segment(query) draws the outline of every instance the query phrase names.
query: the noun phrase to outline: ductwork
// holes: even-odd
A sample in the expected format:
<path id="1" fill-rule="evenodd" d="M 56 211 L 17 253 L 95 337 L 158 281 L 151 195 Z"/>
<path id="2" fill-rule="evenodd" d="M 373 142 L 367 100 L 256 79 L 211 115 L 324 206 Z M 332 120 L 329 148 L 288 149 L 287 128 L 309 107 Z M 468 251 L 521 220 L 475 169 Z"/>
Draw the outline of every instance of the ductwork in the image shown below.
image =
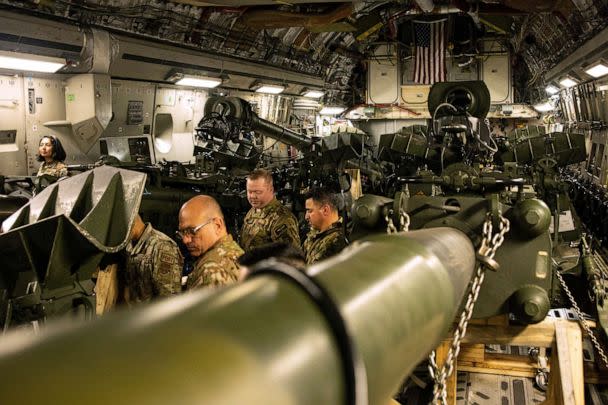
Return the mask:
<path id="1" fill-rule="evenodd" d="M 225 6 L 234 7 L 246 6 L 267 5 L 276 5 L 282 1 L 274 0 L 234 0 L 210 1 L 188 0 L 173 0 L 174 3 L 180 3 L 200 7 L 227 7 Z M 336 3 L 343 2 L 346 0 L 291 0 L 283 2 L 286 4 L 297 4 L 320 3 Z"/>
<path id="2" fill-rule="evenodd" d="M 83 44 L 78 60 L 71 60 L 69 64 L 60 72 L 65 73 L 91 73 L 108 74 L 110 70 L 111 62 L 118 53 L 118 41 L 112 41 L 112 37 L 108 31 L 92 28 L 88 28 L 84 30 L 83 40 Z"/>
<path id="3" fill-rule="evenodd" d="M 538 0 L 534 1 L 524 0 L 504 0 L 504 5 L 510 8 L 531 13 L 538 13 L 558 11 L 562 12 L 565 10 L 572 10 L 573 5 L 571 0 Z"/>
<path id="4" fill-rule="evenodd" d="M 573 5 L 570 0 L 541 0 L 537 1 L 521 0 L 484 1 L 480 3 L 471 3 L 465 0 L 453 0 L 452 5 L 463 12 L 469 13 L 499 15 L 519 15 L 533 13 L 537 13 L 558 12 L 562 13 L 572 10 Z M 417 0 L 419 2 L 425 3 L 425 0 Z M 438 13 L 436 9 L 434 13 Z"/>
<path id="5" fill-rule="evenodd" d="M 65 99 L 66 105 L 66 120 L 46 122 L 42 125 L 49 127 L 65 127 L 71 130 L 74 142 L 86 154 L 97 141 L 107 126 L 111 118 L 112 114 L 111 80 L 108 74 L 78 74 L 67 79 Z"/>
<path id="6" fill-rule="evenodd" d="M 333 10 L 324 14 L 312 15 L 304 13 L 293 13 L 281 11 L 269 10 L 257 10 L 246 12 L 242 17 L 244 24 L 253 29 L 270 29 L 294 27 L 303 27 L 310 28 L 314 27 L 325 26 L 350 16 L 353 12 L 353 6 L 350 2 L 339 6 Z"/>

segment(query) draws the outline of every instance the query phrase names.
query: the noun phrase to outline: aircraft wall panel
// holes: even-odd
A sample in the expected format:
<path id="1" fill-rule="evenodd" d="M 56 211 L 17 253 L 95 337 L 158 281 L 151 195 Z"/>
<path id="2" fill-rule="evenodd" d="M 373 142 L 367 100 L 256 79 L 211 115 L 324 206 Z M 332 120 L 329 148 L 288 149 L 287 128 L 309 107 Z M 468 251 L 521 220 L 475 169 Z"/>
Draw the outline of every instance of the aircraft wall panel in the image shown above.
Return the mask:
<path id="1" fill-rule="evenodd" d="M 399 102 L 400 91 L 399 70 L 399 66 L 398 59 L 396 55 L 396 46 L 386 45 L 380 45 L 375 52 L 375 57 L 369 60 L 367 102 L 370 104 L 391 104 Z"/>
<path id="2" fill-rule="evenodd" d="M 492 104 L 513 103 L 513 95 L 512 91 L 509 56 L 505 54 L 506 55 L 493 55 L 489 56 L 483 61 L 481 73 L 482 73 L 481 78 L 486 84 L 489 90 Z"/>
<path id="3" fill-rule="evenodd" d="M 30 112 L 29 107 L 25 113 L 25 124 L 27 143 L 28 174 L 36 173 L 40 164 L 36 159 L 38 152 L 38 145 L 41 138 L 46 135 L 54 135 L 60 140 L 66 152 L 65 164 L 82 164 L 95 162 L 100 150 L 95 146 L 87 153 L 83 153 L 76 142 L 71 127 L 67 126 L 55 126 L 47 127 L 43 125 L 45 122 L 66 120 L 66 86 L 62 77 L 25 77 L 24 97 L 27 101 L 29 93 L 34 92 L 36 101 L 35 112 Z"/>
<path id="4" fill-rule="evenodd" d="M 129 136 L 141 136 L 145 134 L 151 134 L 152 120 L 155 98 L 155 85 L 151 83 L 146 83 L 130 81 L 112 80 L 112 107 L 113 117 L 104 132 L 102 137 Z"/>
<path id="5" fill-rule="evenodd" d="M 204 114 L 204 104 L 208 97 L 208 93 L 204 90 L 178 89 L 172 89 L 159 86 L 156 90 L 156 99 L 165 101 L 156 103 L 154 110 L 153 128 L 154 150 L 157 162 L 162 159 L 171 160 L 188 161 L 193 160 L 192 155 L 186 156 L 188 151 L 193 151 L 193 137 L 185 134 L 194 134 L 194 130 Z M 168 129 L 167 116 L 171 117 L 172 127 Z M 169 103 L 168 94 L 174 94 L 174 99 Z M 162 130 L 159 125 L 165 126 Z"/>
<path id="6" fill-rule="evenodd" d="M 0 175 L 27 175 L 26 155 L 24 109 L 28 107 L 24 101 L 23 92 L 23 78 L 11 76 L 0 76 Z"/>

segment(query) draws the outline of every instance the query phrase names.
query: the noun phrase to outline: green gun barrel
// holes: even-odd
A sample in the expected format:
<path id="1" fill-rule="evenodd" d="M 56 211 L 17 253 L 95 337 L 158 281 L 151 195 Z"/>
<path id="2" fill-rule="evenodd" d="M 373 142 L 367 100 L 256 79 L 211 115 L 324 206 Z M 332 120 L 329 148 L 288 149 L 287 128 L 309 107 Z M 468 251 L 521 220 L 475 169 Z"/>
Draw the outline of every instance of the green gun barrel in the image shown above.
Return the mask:
<path id="1" fill-rule="evenodd" d="M 289 279 L 271 274 L 261 274 L 243 283 L 217 291 L 205 290 L 188 293 L 128 312 L 118 312 L 85 324 L 50 324 L 40 335 L 34 336 L 17 331 L 0 338 L 0 397 L 3 403 L 96 404 L 274 404 L 342 404 L 346 402 L 346 385 L 337 343 L 322 312 L 305 291 Z M 314 280 L 325 288 L 339 309 L 366 374 L 369 404 L 385 404 L 402 381 L 444 336 L 459 308 L 474 270 L 475 252 L 469 239 L 460 231 L 448 227 L 378 236 L 356 242 L 340 254 L 307 269 Z"/>

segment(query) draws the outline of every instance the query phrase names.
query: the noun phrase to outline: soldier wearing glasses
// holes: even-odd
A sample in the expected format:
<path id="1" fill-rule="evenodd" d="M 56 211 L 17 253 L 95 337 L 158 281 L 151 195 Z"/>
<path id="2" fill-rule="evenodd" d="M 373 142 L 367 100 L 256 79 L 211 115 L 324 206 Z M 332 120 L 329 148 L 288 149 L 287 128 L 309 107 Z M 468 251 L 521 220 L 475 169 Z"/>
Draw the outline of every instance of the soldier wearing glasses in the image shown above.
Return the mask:
<path id="1" fill-rule="evenodd" d="M 192 257 L 196 259 L 193 270 L 188 277 L 186 289 L 190 289 L 207 286 L 215 287 L 237 282 L 239 274 L 238 258 L 244 252 L 227 232 L 222 211 L 216 200 L 209 196 L 201 195 L 188 200 L 181 208 L 179 214 L 179 229 L 176 234 L 183 242 Z"/>

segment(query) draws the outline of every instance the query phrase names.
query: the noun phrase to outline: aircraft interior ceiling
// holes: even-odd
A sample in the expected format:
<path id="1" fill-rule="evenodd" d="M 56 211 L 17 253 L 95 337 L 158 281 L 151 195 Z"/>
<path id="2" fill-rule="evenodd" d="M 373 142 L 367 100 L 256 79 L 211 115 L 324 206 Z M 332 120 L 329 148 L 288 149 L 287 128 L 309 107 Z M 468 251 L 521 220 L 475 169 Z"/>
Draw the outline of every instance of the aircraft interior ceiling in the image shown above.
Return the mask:
<path id="1" fill-rule="evenodd" d="M 98 0 L 84 2 L 64 0 L 51 2 L 1 0 L 0 4 L 3 9 L 72 24 L 80 29 L 99 28 L 109 32 L 206 52 L 221 57 L 229 57 L 275 67 L 311 78 L 323 79 L 327 100 L 353 105 L 364 101 L 366 72 L 363 64 L 380 42 L 400 43 L 398 51 L 401 59 L 411 58 L 414 53 L 411 43 L 412 21 L 417 18 L 435 18 L 434 14 L 462 12 L 465 17 L 451 20 L 449 28 L 453 46 L 450 52 L 460 66 L 465 66 L 474 59 L 482 59 L 493 50 L 479 49 L 476 39 L 487 38 L 497 40 L 510 51 L 516 102 L 533 102 L 544 96 L 547 74 L 583 44 L 605 29 L 608 24 L 608 1 L 572 0 L 526 2 L 521 0 L 449 1 L 437 0 L 365 1 L 343 2 L 290 1 L 285 4 L 269 1 L 183 1 Z M 14 50 L 26 43 L 21 36 L 11 39 L 4 35 L 3 49 Z M 131 74 L 118 71 L 113 76 L 133 78 Z M 222 74 L 229 70 L 219 66 L 214 73 Z M 594 50 L 601 54 L 604 50 L 600 47 Z M 424 9 L 433 11 L 421 16 Z"/>

